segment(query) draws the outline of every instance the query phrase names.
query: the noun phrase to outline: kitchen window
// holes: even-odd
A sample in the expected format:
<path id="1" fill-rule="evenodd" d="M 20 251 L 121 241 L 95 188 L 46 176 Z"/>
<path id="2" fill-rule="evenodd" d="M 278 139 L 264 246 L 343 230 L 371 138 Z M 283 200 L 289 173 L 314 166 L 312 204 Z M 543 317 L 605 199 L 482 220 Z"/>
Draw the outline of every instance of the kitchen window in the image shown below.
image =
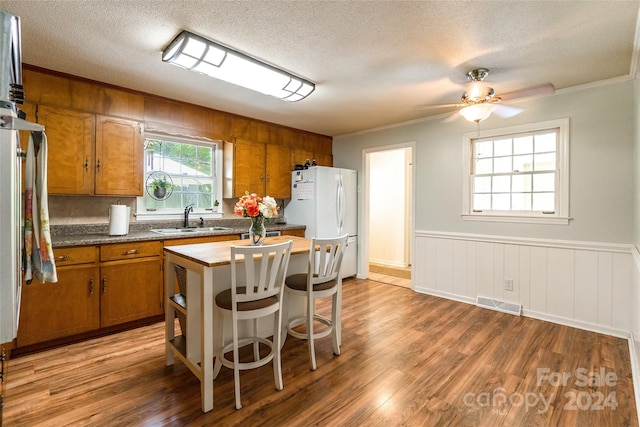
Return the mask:
<path id="1" fill-rule="evenodd" d="M 568 224 L 569 219 L 568 214 L 568 119 L 551 121 L 514 127 L 470 133 L 464 135 L 464 179 L 463 220 L 513 222 Z"/>
<path id="2" fill-rule="evenodd" d="M 193 205 L 194 216 L 214 217 L 214 202 L 221 199 L 221 146 L 220 141 L 194 139 L 161 135 L 151 135 L 147 134 L 144 143 L 144 196 L 137 199 L 137 217 L 144 219 L 160 219 L 181 218 L 186 206 Z M 157 187 L 162 187 L 161 192 Z"/>

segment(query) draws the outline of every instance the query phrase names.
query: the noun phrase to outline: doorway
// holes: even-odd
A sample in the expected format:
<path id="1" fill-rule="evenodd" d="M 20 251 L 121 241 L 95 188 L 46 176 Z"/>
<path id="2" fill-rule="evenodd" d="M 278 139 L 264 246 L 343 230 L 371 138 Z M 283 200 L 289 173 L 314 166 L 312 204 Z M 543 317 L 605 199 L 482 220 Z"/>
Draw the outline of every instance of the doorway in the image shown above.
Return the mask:
<path id="1" fill-rule="evenodd" d="M 365 260 L 369 279 L 398 286 L 411 287 L 413 219 L 413 164 L 414 144 L 399 145 L 369 150 L 364 153 L 366 186 L 365 199 L 365 214 L 367 231 L 366 254 Z"/>

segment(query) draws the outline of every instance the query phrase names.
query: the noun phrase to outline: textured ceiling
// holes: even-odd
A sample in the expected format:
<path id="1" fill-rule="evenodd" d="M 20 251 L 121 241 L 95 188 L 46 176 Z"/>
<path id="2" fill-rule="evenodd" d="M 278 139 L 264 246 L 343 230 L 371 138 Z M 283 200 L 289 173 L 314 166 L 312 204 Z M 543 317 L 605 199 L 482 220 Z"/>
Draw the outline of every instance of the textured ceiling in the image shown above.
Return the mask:
<path id="1" fill-rule="evenodd" d="M 0 8 L 22 17 L 23 62 L 32 65 L 318 133 L 334 136 L 444 113 L 446 109 L 418 109 L 421 104 L 457 103 L 465 87 L 467 70 L 484 66 L 492 71 L 487 79 L 499 94 L 547 83 L 561 89 L 612 79 L 633 78 L 636 72 L 636 31 L 640 1 L 410 1 L 302 1 L 56 0 L 0 0 Z M 288 70 L 318 84 L 314 93 L 300 102 L 288 103 L 161 62 L 161 50 L 184 28 Z"/>

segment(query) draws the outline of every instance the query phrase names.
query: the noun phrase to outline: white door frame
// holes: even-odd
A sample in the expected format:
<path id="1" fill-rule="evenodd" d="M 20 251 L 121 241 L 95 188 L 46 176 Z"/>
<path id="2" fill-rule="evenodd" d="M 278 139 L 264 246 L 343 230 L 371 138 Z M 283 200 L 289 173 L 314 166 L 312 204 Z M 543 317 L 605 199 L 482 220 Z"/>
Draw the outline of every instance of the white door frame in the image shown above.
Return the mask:
<path id="1" fill-rule="evenodd" d="M 361 204 L 358 209 L 363 213 L 359 225 L 359 270 L 358 278 L 365 279 L 369 277 L 369 208 L 370 168 L 369 155 L 374 152 L 386 151 L 407 148 L 411 148 L 411 195 L 412 201 L 415 201 L 415 195 L 416 189 L 415 183 L 416 177 L 416 141 L 363 149 L 362 154 L 363 185 L 362 190 Z M 415 220 L 415 202 L 411 203 L 411 219 L 410 241 L 412 284 L 413 282 L 414 272 L 413 272 L 415 264 L 414 260 Z"/>

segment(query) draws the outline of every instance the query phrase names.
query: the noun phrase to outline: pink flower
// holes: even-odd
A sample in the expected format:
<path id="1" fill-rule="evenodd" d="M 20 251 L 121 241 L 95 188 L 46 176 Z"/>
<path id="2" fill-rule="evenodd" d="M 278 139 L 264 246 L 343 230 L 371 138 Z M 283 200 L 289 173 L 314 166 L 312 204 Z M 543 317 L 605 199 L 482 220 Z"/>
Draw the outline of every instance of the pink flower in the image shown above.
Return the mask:
<path id="1" fill-rule="evenodd" d="M 278 213 L 277 205 L 274 199 L 268 196 L 262 198 L 257 195 L 258 194 L 246 192 L 242 197 L 240 197 L 234 208 L 234 212 L 239 216 L 255 218 L 261 216 L 268 218 L 276 217 Z"/>

